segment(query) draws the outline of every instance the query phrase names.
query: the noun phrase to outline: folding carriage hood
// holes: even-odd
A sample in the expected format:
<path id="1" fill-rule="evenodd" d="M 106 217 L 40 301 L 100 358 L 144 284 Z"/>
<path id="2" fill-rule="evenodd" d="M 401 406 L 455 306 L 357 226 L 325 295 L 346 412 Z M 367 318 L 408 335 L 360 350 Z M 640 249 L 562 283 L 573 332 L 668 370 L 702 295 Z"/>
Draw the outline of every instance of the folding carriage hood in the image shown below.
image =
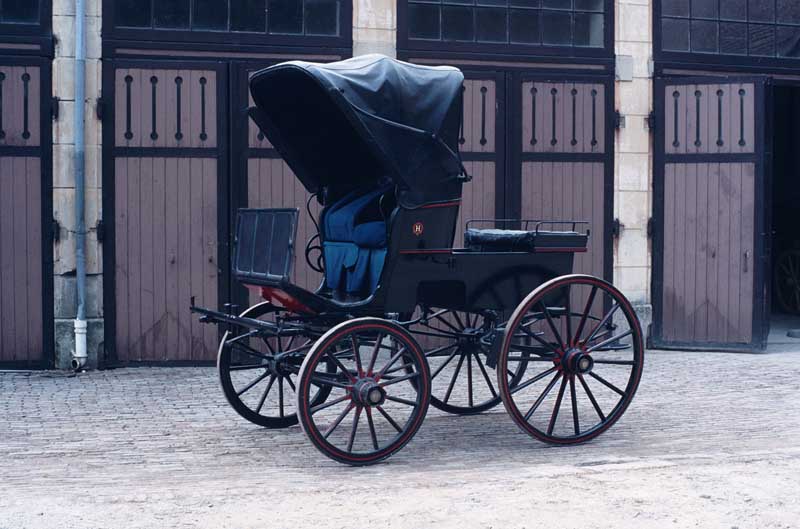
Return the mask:
<path id="1" fill-rule="evenodd" d="M 366 55 L 334 63 L 322 64 L 299 61 L 285 62 L 254 73 L 250 80 L 250 90 L 256 106 L 249 111 L 251 116 L 310 193 L 324 192 L 336 197 L 356 187 L 394 183 L 398 189 L 398 200 L 407 207 L 457 199 L 461 194 L 461 185 L 466 176 L 458 152 L 458 137 L 461 124 L 463 75 L 457 68 L 423 66 L 406 63 L 378 55 Z"/>

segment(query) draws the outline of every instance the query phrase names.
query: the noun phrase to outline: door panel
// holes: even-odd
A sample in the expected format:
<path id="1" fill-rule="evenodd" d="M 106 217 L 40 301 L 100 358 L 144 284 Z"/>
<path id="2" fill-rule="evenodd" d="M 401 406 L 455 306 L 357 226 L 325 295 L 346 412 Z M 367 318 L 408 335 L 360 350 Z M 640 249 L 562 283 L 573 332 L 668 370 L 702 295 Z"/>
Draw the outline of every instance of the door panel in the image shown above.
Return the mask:
<path id="1" fill-rule="evenodd" d="M 765 90 L 763 79 L 659 79 L 656 85 L 657 105 L 663 126 L 656 136 L 654 277 L 653 286 L 654 308 L 653 344 L 660 347 L 760 350 L 766 336 L 766 298 L 763 287 L 765 270 L 764 212 Z"/>
<path id="2" fill-rule="evenodd" d="M 113 289 L 114 295 L 113 356 L 117 362 L 205 362 L 215 359 L 218 339 L 214 326 L 202 324 L 189 310 L 191 300 L 203 307 L 218 308 L 221 272 L 227 263 L 226 230 L 220 231 L 220 187 L 224 185 L 220 171 L 221 145 L 217 116 L 224 72 L 213 64 L 184 65 L 162 64 L 158 68 L 119 61 L 108 75 L 114 88 L 113 163 L 106 182 L 113 191 L 113 203 L 107 206 L 113 213 Z"/>
<path id="3" fill-rule="evenodd" d="M 49 231 L 44 229 L 43 218 L 52 219 L 49 204 L 51 195 L 49 173 L 50 164 L 45 157 L 51 157 L 49 119 L 43 119 L 42 113 L 46 108 L 43 94 L 50 94 L 49 62 L 17 59 L 5 57 L 0 65 L 0 148 L 4 151 L 0 155 L 0 366 L 39 367 L 50 364 L 49 353 L 52 349 L 52 333 L 46 329 L 45 322 L 52 322 L 52 270 L 50 266 L 52 247 L 49 243 Z M 42 146 L 43 129 L 47 142 Z"/>

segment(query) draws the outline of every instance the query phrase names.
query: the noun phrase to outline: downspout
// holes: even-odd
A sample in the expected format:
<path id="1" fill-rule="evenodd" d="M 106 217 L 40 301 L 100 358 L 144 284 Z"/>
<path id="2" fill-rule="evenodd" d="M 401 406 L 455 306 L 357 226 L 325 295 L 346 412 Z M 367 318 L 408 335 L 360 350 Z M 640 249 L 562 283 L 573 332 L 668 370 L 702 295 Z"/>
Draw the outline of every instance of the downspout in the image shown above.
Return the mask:
<path id="1" fill-rule="evenodd" d="M 75 34 L 74 111 L 74 132 L 75 136 L 74 147 L 75 184 L 76 254 L 77 314 L 74 324 L 75 349 L 70 367 L 77 370 L 83 368 L 87 362 L 86 279 L 86 265 L 85 250 L 86 238 L 85 215 L 85 120 L 84 112 L 85 100 L 85 0 L 75 0 Z"/>

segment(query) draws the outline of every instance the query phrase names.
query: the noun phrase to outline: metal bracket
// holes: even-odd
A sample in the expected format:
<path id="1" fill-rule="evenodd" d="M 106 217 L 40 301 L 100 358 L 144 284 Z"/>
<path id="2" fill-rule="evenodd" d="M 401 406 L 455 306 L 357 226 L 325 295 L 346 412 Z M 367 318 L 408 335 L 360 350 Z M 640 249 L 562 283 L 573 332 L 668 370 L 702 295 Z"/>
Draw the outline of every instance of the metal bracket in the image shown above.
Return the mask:
<path id="1" fill-rule="evenodd" d="M 612 222 L 611 231 L 613 239 L 614 238 L 619 238 L 623 226 L 618 218 L 614 218 Z"/>
<path id="2" fill-rule="evenodd" d="M 61 229 L 59 222 L 54 218 L 53 217 L 51 226 L 52 234 L 52 235 L 54 242 L 59 242 L 60 240 L 60 233 Z"/>
<path id="3" fill-rule="evenodd" d="M 98 120 L 103 121 L 105 113 L 106 102 L 103 97 L 99 97 L 96 102 L 96 116 Z"/>
<path id="4" fill-rule="evenodd" d="M 621 130 L 619 129 L 625 128 L 625 116 L 621 114 L 619 110 L 616 110 L 614 114 L 614 128 L 617 130 Z"/>
<path id="5" fill-rule="evenodd" d="M 647 222 L 647 229 L 646 227 L 647 237 L 652 240 L 654 233 L 654 218 L 650 217 Z"/>
<path id="6" fill-rule="evenodd" d="M 60 104 L 60 100 L 56 97 L 51 97 L 50 109 L 51 119 L 56 122 L 59 118 Z"/>
<path id="7" fill-rule="evenodd" d="M 654 131 L 656 127 L 656 119 L 655 112 L 651 111 L 648 116 L 645 120 L 646 123 L 649 131 Z"/>
<path id="8" fill-rule="evenodd" d="M 97 239 L 99 243 L 103 243 L 105 238 L 105 230 L 104 223 L 102 219 L 101 219 L 97 221 L 95 228 Z"/>

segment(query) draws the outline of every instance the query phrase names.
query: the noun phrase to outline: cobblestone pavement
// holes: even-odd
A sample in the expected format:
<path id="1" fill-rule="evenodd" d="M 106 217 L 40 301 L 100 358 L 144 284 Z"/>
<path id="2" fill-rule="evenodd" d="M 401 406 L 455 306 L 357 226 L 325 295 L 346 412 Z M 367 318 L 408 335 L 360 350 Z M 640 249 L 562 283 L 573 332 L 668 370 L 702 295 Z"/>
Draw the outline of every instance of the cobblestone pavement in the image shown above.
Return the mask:
<path id="1" fill-rule="evenodd" d="M 655 352 L 648 355 L 638 396 L 620 422 L 598 439 L 582 447 L 550 448 L 520 433 L 501 407 L 481 416 L 450 417 L 432 409 L 416 438 L 385 464 L 356 470 L 327 460 L 312 447 L 298 426 L 282 431 L 263 430 L 239 418 L 225 403 L 212 368 L 145 368 L 92 372 L 74 376 L 58 373 L 0 373 L 0 528 L 243 527 L 458 527 L 530 528 L 537 527 L 714 527 L 733 528 L 800 527 L 800 352 L 760 355 Z"/>

